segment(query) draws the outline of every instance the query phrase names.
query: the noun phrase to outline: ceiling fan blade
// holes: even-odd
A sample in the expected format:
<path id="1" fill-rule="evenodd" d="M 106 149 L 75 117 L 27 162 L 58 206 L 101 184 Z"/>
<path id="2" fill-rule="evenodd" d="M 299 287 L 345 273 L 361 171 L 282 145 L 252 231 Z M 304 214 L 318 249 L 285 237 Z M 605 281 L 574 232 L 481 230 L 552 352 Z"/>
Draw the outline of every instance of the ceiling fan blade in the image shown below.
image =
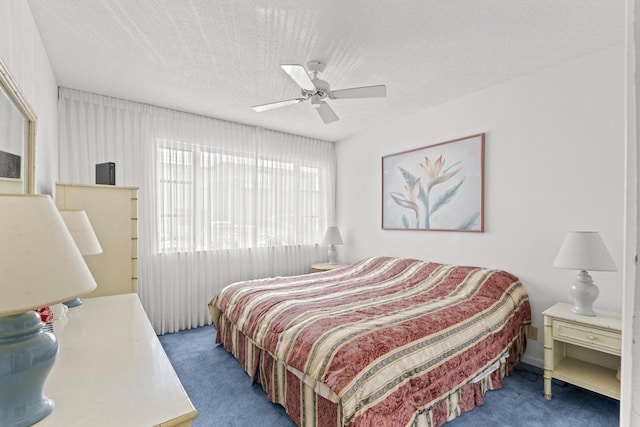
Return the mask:
<path id="1" fill-rule="evenodd" d="M 295 98 L 297 99 L 292 99 L 275 102 L 266 104 L 258 105 L 251 107 L 255 112 L 261 112 L 272 109 L 282 107 L 299 103 L 304 101 L 306 98 Z"/>
<path id="2" fill-rule="evenodd" d="M 282 64 L 281 67 L 302 89 L 313 92 L 317 90 L 311 79 L 308 74 L 304 66 L 297 64 Z"/>
<path id="3" fill-rule="evenodd" d="M 381 97 L 386 97 L 386 85 L 377 85 L 375 86 L 371 86 L 352 88 L 338 90 L 332 91 L 328 94 L 330 99 L 362 98 Z"/>
<path id="4" fill-rule="evenodd" d="M 336 114 L 326 102 L 322 101 L 318 106 L 317 110 L 324 123 L 327 124 L 337 121 L 339 118 Z"/>

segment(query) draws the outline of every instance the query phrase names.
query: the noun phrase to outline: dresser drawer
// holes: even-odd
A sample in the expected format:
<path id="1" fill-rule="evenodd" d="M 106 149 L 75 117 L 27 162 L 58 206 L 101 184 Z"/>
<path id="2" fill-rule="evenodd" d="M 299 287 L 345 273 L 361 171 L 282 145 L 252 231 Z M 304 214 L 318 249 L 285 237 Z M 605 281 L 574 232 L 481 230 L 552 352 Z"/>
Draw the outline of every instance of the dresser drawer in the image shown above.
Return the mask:
<path id="1" fill-rule="evenodd" d="M 586 347 L 603 351 L 612 354 L 620 355 L 621 351 L 621 335 L 619 332 L 596 328 L 586 325 L 577 324 L 555 319 L 553 321 L 553 338 L 562 341 L 572 343 Z"/>

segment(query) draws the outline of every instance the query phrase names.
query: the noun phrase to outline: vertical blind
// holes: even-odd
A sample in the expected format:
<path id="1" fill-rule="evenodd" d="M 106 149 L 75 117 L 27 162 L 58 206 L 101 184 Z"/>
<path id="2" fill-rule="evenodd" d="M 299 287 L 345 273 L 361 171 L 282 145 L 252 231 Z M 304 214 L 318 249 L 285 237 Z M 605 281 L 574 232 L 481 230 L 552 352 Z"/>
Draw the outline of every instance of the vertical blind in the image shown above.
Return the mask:
<path id="1" fill-rule="evenodd" d="M 335 152 L 334 143 L 249 126 L 64 88 L 59 89 L 59 165 L 61 181 L 88 184 L 95 182 L 95 163 L 116 162 L 116 184 L 139 187 L 138 254 L 139 295 L 154 328 L 159 334 L 210 324 L 207 302 L 225 286 L 235 281 L 308 272 L 310 264 L 326 257 L 326 247 L 318 245 L 327 226 L 334 222 L 335 206 Z"/>

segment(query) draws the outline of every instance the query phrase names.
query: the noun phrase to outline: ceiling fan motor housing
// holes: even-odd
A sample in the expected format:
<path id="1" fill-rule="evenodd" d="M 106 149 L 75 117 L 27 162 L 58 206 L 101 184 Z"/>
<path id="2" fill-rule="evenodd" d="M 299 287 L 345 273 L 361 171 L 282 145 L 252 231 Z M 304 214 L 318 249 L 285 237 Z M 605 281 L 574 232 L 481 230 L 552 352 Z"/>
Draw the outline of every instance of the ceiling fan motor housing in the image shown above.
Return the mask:
<path id="1" fill-rule="evenodd" d="M 322 62 L 314 60 L 307 63 L 307 71 L 316 90 L 312 91 L 303 90 L 303 95 L 310 98 L 313 108 L 318 108 L 322 99 L 326 98 L 330 91 L 330 87 L 329 83 L 318 78 L 318 75 L 324 71 L 326 65 Z"/>
<path id="2" fill-rule="evenodd" d="M 311 97 L 313 102 L 313 97 L 317 96 L 321 99 L 325 99 L 330 91 L 330 86 L 328 82 L 315 78 L 312 81 L 316 88 L 316 91 L 308 91 L 303 89 L 302 92 L 304 96 Z"/>

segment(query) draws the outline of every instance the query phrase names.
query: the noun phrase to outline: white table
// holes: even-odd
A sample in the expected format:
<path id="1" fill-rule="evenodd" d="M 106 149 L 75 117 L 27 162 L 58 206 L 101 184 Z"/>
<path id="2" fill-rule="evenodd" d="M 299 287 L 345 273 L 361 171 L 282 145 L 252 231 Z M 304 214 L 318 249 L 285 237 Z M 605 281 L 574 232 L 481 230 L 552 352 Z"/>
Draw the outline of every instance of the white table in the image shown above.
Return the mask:
<path id="1" fill-rule="evenodd" d="M 84 299 L 81 306 L 70 308 L 65 318 L 54 322 L 54 330 L 59 342 L 59 354 L 45 385 L 45 394 L 54 400 L 55 406 L 53 412 L 34 426 L 40 427 L 113 426 L 123 427 L 172 426 L 188 427 L 197 413 L 178 378 L 157 337 L 136 294 L 119 295 Z"/>
<path id="2" fill-rule="evenodd" d="M 620 383 L 617 374 L 621 361 L 621 314 L 616 312 L 596 310 L 598 316 L 585 316 L 572 313 L 570 304 L 558 303 L 543 312 L 545 329 L 544 340 L 544 394 L 547 399 L 552 399 L 551 380 L 556 378 L 616 399 L 620 399 Z"/>
<path id="3" fill-rule="evenodd" d="M 327 262 L 328 263 L 316 263 L 311 265 L 311 271 L 314 272 L 321 272 L 335 269 L 344 267 L 348 265 L 349 264 L 331 264 Z"/>

